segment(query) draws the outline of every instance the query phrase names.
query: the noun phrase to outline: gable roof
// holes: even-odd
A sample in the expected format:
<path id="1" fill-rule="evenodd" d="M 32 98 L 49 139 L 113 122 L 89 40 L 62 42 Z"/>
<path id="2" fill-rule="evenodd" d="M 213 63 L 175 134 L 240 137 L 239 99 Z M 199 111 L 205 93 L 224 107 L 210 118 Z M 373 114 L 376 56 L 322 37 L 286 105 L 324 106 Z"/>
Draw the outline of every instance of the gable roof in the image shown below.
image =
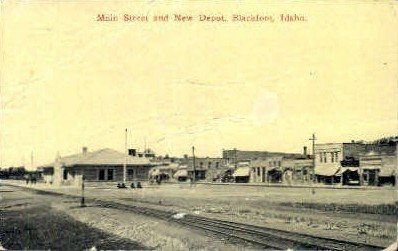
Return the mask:
<path id="1" fill-rule="evenodd" d="M 71 155 L 59 158 L 56 162 L 61 163 L 61 165 L 65 167 L 69 167 L 79 165 L 122 165 L 126 162 L 127 166 L 134 166 L 143 165 L 152 166 L 149 159 L 143 158 L 127 155 L 118 151 L 109 148 L 105 148 L 92 152 L 88 152 L 84 154 L 83 153 Z M 55 163 L 53 163 L 47 166 L 54 166 Z"/>

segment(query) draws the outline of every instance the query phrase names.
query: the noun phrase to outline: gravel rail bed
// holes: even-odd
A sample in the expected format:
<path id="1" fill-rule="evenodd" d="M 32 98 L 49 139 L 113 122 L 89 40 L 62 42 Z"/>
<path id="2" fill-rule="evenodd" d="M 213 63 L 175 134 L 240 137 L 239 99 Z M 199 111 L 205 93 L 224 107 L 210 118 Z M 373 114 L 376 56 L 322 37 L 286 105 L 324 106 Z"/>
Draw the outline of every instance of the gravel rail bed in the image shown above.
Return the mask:
<path id="1" fill-rule="evenodd" d="M 232 242 L 244 242 L 254 247 L 278 249 L 285 249 L 292 248 L 297 249 L 330 250 L 379 250 L 385 247 L 373 245 L 372 244 L 341 240 L 316 236 L 300 233 L 292 232 L 265 227 L 222 220 L 212 219 L 201 216 L 186 214 L 176 217 L 178 212 L 157 209 L 133 205 L 128 205 L 110 200 L 86 199 L 86 203 L 91 203 L 96 206 L 134 212 L 140 214 L 178 223 L 185 226 L 202 230 L 212 235 L 220 236 Z M 66 198 L 80 199 L 80 196 L 70 195 L 57 192 L 40 190 L 16 186 L 22 189 L 45 195 L 60 196 Z"/>

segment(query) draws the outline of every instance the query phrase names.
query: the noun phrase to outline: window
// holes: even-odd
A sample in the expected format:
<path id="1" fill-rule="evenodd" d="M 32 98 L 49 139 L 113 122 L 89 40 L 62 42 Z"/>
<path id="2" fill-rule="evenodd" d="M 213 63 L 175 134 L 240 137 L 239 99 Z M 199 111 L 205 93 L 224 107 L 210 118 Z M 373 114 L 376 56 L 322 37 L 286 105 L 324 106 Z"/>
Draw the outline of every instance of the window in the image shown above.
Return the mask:
<path id="1" fill-rule="evenodd" d="M 216 162 L 216 168 L 219 168 L 219 162 Z"/>
<path id="2" fill-rule="evenodd" d="M 107 180 L 113 180 L 114 174 L 114 170 L 112 169 L 108 169 L 107 172 L 108 172 L 107 175 Z"/>
<path id="3" fill-rule="evenodd" d="M 319 153 L 319 157 L 321 164 L 323 162 L 323 158 L 322 153 Z"/>
<path id="4" fill-rule="evenodd" d="M 208 168 L 210 169 L 212 165 L 212 163 L 210 162 L 208 162 Z"/>
<path id="5" fill-rule="evenodd" d="M 105 180 L 105 170 L 104 169 L 100 169 L 99 172 L 98 176 L 98 180 Z"/>
<path id="6" fill-rule="evenodd" d="M 328 154 L 324 153 L 324 162 L 327 163 L 327 155 Z"/>
<path id="7" fill-rule="evenodd" d="M 281 161 L 278 161 L 278 165 L 280 168 L 281 165 Z"/>
<path id="8" fill-rule="evenodd" d="M 257 170 L 257 175 L 260 176 L 260 167 L 258 167 Z"/>
<path id="9" fill-rule="evenodd" d="M 332 163 L 336 160 L 334 160 L 335 153 L 333 151 L 331 154 L 331 161 Z"/>
<path id="10" fill-rule="evenodd" d="M 67 180 L 68 176 L 68 173 L 66 169 L 64 169 L 63 172 L 63 180 Z"/>
<path id="11" fill-rule="evenodd" d="M 338 152 L 335 152 L 335 160 L 337 163 L 338 159 Z"/>

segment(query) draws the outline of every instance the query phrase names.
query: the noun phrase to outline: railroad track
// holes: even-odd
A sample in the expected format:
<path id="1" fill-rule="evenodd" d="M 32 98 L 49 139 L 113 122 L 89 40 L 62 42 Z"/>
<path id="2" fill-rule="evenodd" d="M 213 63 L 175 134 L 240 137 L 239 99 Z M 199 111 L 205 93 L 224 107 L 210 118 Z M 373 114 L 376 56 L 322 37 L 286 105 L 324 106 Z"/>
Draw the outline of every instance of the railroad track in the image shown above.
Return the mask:
<path id="1" fill-rule="evenodd" d="M 300 250 L 381 250 L 385 247 L 372 245 L 372 244 L 341 240 L 334 239 L 275 229 L 266 227 L 240 223 L 210 218 L 196 215 L 186 214 L 180 217 L 174 217 L 177 212 L 168 211 L 157 209 L 134 205 L 129 205 L 109 200 L 91 199 L 85 201 L 99 207 L 108 208 L 132 212 L 176 223 L 191 228 L 195 228 L 228 240 L 235 243 L 241 243 L 243 242 L 256 248 L 267 249 L 276 249 L 285 250 L 289 249 Z M 80 199 L 80 196 L 70 195 L 57 192 L 38 190 L 24 187 L 14 186 L 22 189 L 35 192 L 36 194 L 49 195 L 66 198 Z"/>

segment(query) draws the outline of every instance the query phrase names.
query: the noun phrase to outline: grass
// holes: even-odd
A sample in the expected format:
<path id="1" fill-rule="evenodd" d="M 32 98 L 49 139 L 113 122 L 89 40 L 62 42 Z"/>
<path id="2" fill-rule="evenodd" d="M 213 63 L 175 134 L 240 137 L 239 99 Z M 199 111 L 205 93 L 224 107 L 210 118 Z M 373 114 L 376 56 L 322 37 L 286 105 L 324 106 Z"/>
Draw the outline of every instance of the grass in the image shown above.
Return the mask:
<path id="1" fill-rule="evenodd" d="M 325 203 L 308 203 L 304 202 L 298 203 L 283 202 L 278 204 L 282 206 L 286 206 L 295 208 L 300 209 L 304 208 L 313 209 L 324 211 L 342 212 L 357 213 L 375 214 L 386 215 L 398 215 L 398 202 L 389 204 L 367 205 L 360 204 L 356 203 L 352 204 Z"/>
<path id="2" fill-rule="evenodd" d="M 5 249 L 18 250 L 43 250 L 47 249 L 64 250 L 85 250 L 94 247 L 101 250 L 120 249 L 149 249 L 139 244 L 115 235 L 111 235 L 97 229 L 90 227 L 71 218 L 71 217 L 59 212 L 54 212 L 49 206 L 39 205 L 40 206 L 20 207 L 10 210 L 0 209 L 1 220 L 0 241 Z"/>

